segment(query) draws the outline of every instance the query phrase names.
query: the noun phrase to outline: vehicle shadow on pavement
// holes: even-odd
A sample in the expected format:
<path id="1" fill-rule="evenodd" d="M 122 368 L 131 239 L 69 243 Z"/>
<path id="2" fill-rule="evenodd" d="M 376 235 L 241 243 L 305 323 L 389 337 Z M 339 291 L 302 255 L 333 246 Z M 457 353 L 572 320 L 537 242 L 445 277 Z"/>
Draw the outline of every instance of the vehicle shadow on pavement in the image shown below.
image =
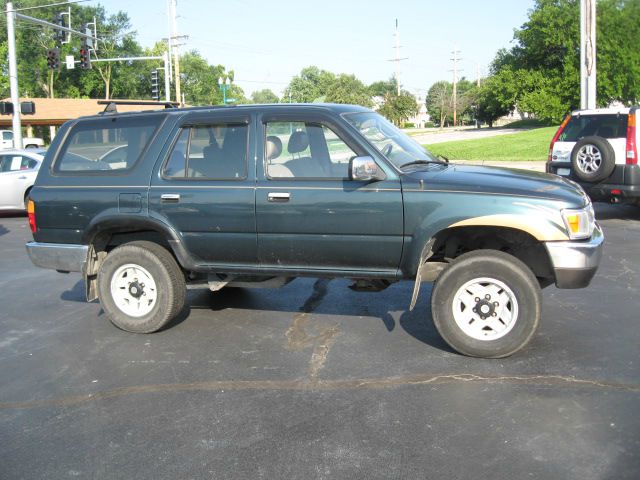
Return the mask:
<path id="1" fill-rule="evenodd" d="M 452 349 L 442 340 L 432 322 L 429 301 L 431 293 L 431 284 L 423 284 L 418 304 L 413 311 L 409 311 L 406 301 L 408 294 L 380 293 L 359 293 L 346 290 L 340 294 L 343 301 L 337 303 L 323 302 L 320 297 L 314 302 L 307 301 L 313 297 L 313 293 L 301 307 L 297 307 L 299 299 L 292 298 L 292 292 L 297 294 L 307 289 L 298 287 L 290 290 L 286 287 L 280 290 L 282 296 L 265 294 L 270 290 L 256 290 L 245 288 L 227 288 L 214 292 L 205 289 L 189 290 L 184 308 L 175 318 L 164 327 L 162 331 L 170 330 L 188 319 L 194 310 L 209 310 L 213 312 L 223 311 L 229 309 L 284 312 L 293 315 L 303 312 L 322 315 L 336 315 L 348 317 L 365 317 L 381 321 L 389 334 L 399 325 L 408 334 L 423 343 L 440 350 L 453 353 Z M 79 280 L 72 288 L 61 293 L 60 300 L 85 303 L 85 289 L 83 280 Z M 385 295 L 384 299 L 372 302 L 368 300 L 369 295 Z M 398 287 L 404 289 L 412 286 L 409 281 L 407 285 Z M 105 314 L 102 309 L 98 315 Z M 309 308 L 310 302 L 315 304 Z"/>
<path id="2" fill-rule="evenodd" d="M 0 212 L 0 219 L 5 218 L 13 218 L 26 217 L 26 214 L 24 212 L 8 211 L 2 211 L 4 212 Z M 0 236 L 4 235 L 10 232 L 10 230 L 6 228 L 3 224 L 0 224 Z"/>
<path id="3" fill-rule="evenodd" d="M 617 205 L 605 203 L 594 203 L 594 207 L 596 219 L 600 221 L 613 219 L 622 220 L 640 221 L 640 206 L 626 205 Z"/>

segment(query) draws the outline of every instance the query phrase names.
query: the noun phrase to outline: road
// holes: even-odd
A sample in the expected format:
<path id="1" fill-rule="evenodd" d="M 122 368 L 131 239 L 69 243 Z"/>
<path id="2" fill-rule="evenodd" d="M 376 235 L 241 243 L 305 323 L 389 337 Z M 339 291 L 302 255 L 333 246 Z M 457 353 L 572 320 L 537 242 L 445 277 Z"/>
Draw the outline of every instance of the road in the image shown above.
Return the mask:
<path id="1" fill-rule="evenodd" d="M 78 274 L 65 275 L 32 267 L 22 246 L 31 237 L 24 216 L 0 216 L 0 291 L 0 479 L 42 478 L 221 479 L 422 479 L 427 478 L 566 479 L 640 479 L 640 330 L 638 323 L 640 276 L 640 209 L 597 204 L 597 214 L 607 237 L 602 266 L 591 287 L 581 290 L 545 289 L 542 325 L 529 347 L 508 360 L 478 360 L 453 353 L 439 338 L 431 322 L 428 303 L 430 286 L 425 283 L 416 310 L 408 312 L 412 284 L 401 282 L 380 293 L 355 293 L 341 280 L 298 279 L 280 290 L 227 289 L 216 293 L 194 291 L 189 293 L 189 307 L 172 327 L 154 335 L 136 335 L 117 330 L 105 318 L 98 303 L 85 303 Z"/>

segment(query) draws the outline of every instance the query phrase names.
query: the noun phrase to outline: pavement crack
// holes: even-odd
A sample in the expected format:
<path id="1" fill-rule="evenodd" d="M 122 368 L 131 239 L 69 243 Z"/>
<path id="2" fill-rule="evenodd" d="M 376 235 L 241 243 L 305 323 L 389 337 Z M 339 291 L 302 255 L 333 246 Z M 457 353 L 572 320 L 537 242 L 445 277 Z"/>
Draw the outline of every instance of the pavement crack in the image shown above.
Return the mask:
<path id="1" fill-rule="evenodd" d="M 124 387 L 90 393 L 80 394 L 57 398 L 25 401 L 0 402 L 0 410 L 74 406 L 97 401 L 142 394 L 164 394 L 186 392 L 214 392 L 218 393 L 236 391 L 298 391 L 311 392 L 387 389 L 391 388 L 470 383 L 553 386 L 572 388 L 589 388 L 640 393 L 640 384 L 629 384 L 610 382 L 559 375 L 515 375 L 489 376 L 466 373 L 455 373 L 451 374 L 416 374 L 412 375 L 362 379 L 344 379 L 322 380 L 312 378 L 305 380 L 226 380 L 186 383 L 158 384 Z"/>

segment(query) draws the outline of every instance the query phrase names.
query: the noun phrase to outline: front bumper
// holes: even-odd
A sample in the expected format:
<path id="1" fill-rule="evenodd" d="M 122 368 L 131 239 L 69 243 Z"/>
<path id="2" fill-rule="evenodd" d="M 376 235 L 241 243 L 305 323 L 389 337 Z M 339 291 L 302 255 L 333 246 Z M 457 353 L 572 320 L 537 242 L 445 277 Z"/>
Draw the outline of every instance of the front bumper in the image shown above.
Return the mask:
<path id="1" fill-rule="evenodd" d="M 33 264 L 38 267 L 52 269 L 62 272 L 82 272 L 87 259 L 88 245 L 64 244 L 30 242 L 26 244 L 27 252 Z"/>
<path id="2" fill-rule="evenodd" d="M 587 287 L 598 269 L 602 254 L 604 235 L 597 223 L 590 239 L 581 241 L 546 242 L 545 246 L 549 255 L 555 275 L 555 283 L 558 288 L 571 289 Z"/>

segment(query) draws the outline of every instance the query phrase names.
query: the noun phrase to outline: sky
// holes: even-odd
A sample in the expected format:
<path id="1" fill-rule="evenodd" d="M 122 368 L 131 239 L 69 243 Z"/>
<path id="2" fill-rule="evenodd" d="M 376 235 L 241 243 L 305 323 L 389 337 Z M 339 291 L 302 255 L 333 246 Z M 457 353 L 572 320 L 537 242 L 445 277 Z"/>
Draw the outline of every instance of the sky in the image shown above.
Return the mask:
<path id="1" fill-rule="evenodd" d="M 395 20 L 399 20 L 400 46 L 399 57 L 408 57 L 399 63 L 402 87 L 416 94 L 425 95 L 429 87 L 438 80 L 452 80 L 452 51 L 457 50 L 460 58 L 458 78 L 464 77 L 475 80 L 478 72 L 484 76 L 498 49 L 512 47 L 513 31 L 525 22 L 535 0 L 371 0 L 367 1 L 349 0 L 296 1 L 288 0 L 178 0 L 178 33 L 188 36 L 181 51 L 196 49 L 212 64 L 220 64 L 235 71 L 236 82 L 248 97 L 253 91 L 268 88 L 280 96 L 291 79 L 305 67 L 312 65 L 337 73 L 353 74 L 366 84 L 390 78 L 394 73 L 395 63 L 389 60 L 396 56 L 394 45 Z M 166 0 L 103 0 L 88 2 L 84 4 L 103 4 L 108 14 L 121 10 L 128 13 L 139 42 L 146 47 L 170 35 Z"/>

